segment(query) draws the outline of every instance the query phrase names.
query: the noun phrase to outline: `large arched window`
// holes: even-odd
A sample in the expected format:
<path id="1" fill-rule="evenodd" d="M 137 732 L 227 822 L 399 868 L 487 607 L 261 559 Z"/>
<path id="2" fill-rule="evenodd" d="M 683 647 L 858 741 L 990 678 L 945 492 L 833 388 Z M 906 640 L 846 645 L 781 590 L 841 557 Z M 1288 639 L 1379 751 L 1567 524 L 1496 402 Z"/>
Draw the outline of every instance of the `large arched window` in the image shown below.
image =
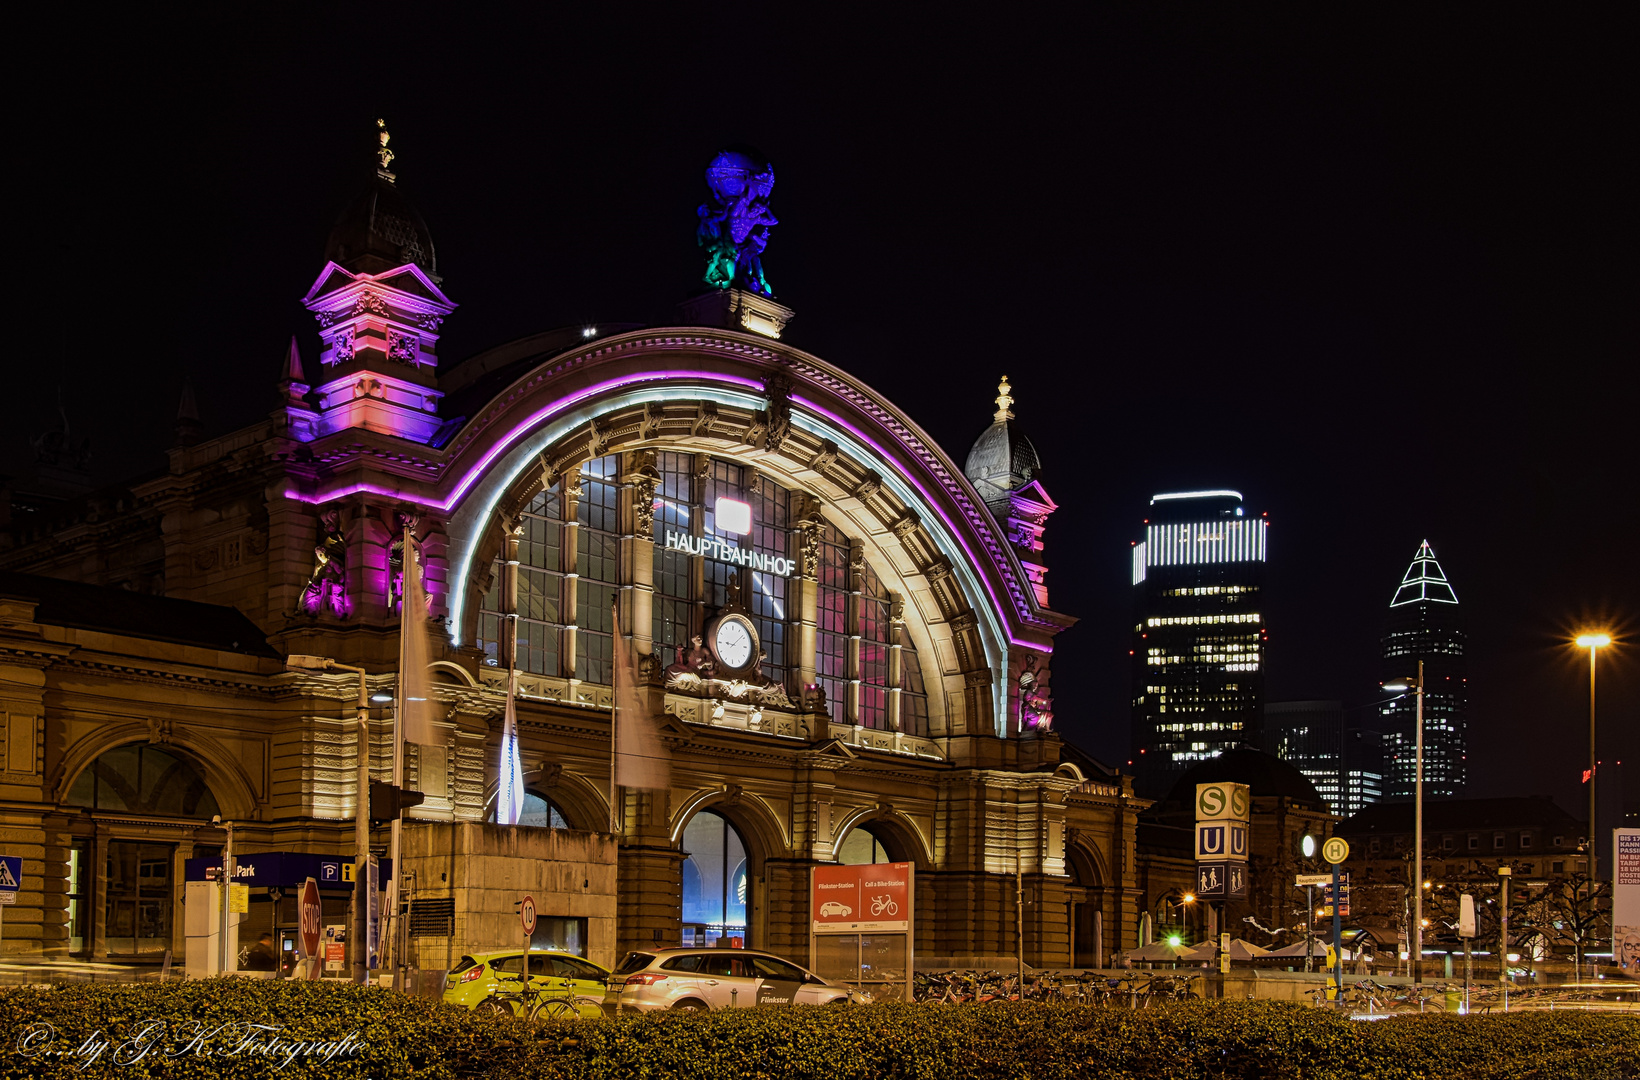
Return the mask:
<path id="1" fill-rule="evenodd" d="M 885 863 L 895 861 L 889 855 L 881 840 L 869 828 L 861 826 L 850 831 L 836 853 L 836 862 L 847 865 Z"/>
<path id="2" fill-rule="evenodd" d="M 749 868 L 745 845 L 739 833 L 725 817 L 708 810 L 697 814 L 683 831 L 683 849 L 687 854 L 682 869 L 682 943 L 686 946 L 709 946 L 726 937 L 746 943 L 749 890 Z"/>
<path id="3" fill-rule="evenodd" d="M 519 539 L 518 610 L 518 669 L 539 674 L 559 675 L 560 609 L 563 594 L 561 501 L 559 485 L 555 485 L 534 497 L 522 514 L 523 533 Z M 498 558 L 493 567 L 492 585 L 484 596 L 478 624 L 478 643 L 485 653 L 487 664 L 499 664 L 501 566 Z"/>
<path id="4" fill-rule="evenodd" d="M 69 790 L 66 801 L 70 805 L 99 810 L 208 819 L 219 813 L 218 803 L 204 779 L 193 765 L 174 754 L 155 745 L 140 743 L 115 748 L 100 755 L 78 775 Z"/>
<path id="5" fill-rule="evenodd" d="M 559 806 L 547 798 L 533 791 L 526 791 L 518 825 L 527 827 L 566 829 L 570 827 Z M 496 808 L 493 802 L 490 807 L 486 821 L 492 824 L 496 821 Z"/>

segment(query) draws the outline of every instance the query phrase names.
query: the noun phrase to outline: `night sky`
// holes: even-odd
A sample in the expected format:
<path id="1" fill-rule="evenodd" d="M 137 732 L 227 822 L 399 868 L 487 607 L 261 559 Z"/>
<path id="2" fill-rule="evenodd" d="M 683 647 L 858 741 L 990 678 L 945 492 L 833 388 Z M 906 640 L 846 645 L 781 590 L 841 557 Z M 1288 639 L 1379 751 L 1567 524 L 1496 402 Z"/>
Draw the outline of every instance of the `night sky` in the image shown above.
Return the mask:
<path id="1" fill-rule="evenodd" d="M 770 8 L 695 4 L 657 21 L 635 5 L 596 23 L 542 16 L 454 20 L 455 6 L 341 4 L 256 23 L 211 8 L 183 18 L 141 9 L 14 25 L 10 170 L 14 338 L 0 468 L 26 477 L 32 436 L 52 426 L 59 387 L 75 434 L 90 433 L 100 481 L 161 467 L 183 376 L 192 377 L 209 433 L 229 431 L 271 410 L 282 349 L 295 332 L 312 371 L 316 327 L 296 302 L 316 276 L 329 223 L 369 174 L 375 117 L 387 118 L 400 185 L 430 222 L 446 290 L 460 305 L 439 346 L 445 367 L 492 344 L 555 326 L 601 320 L 666 321 L 704 269 L 692 238 L 704 167 L 720 144 L 753 143 L 774 161 L 776 228 L 764 262 L 779 299 L 798 311 L 787 339 L 862 377 L 922 424 L 959 462 L 989 419 L 997 377 L 1007 373 L 1059 510 L 1046 537 L 1053 605 L 1083 620 L 1061 637 L 1054 664 L 1057 720 L 1066 735 L 1112 763 L 1127 760 L 1129 549 L 1154 491 L 1230 487 L 1271 518 L 1269 697 L 1375 701 L 1381 624 L 1399 576 L 1427 537 L 1454 584 L 1470 625 L 1472 794 L 1550 793 L 1575 810 L 1586 747 L 1587 671 L 1566 638 L 1582 625 L 1612 626 L 1627 643 L 1601 662 L 1602 757 L 1640 759 L 1640 492 L 1636 464 L 1636 96 L 1633 6 L 1492 7 L 1309 18 L 1235 15 L 1203 6 L 1127 15 L 930 6 L 916 13 L 825 5 L 785 21 Z"/>

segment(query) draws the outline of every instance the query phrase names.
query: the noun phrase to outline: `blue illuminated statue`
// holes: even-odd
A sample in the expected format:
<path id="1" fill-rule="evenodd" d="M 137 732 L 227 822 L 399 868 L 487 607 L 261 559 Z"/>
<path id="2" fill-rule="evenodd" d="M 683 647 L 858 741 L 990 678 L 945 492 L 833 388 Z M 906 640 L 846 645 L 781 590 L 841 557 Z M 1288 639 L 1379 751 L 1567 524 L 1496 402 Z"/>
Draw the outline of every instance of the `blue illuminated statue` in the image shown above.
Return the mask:
<path id="1" fill-rule="evenodd" d="M 711 286 L 722 289 L 738 287 L 768 298 L 774 296 L 762 268 L 761 256 L 767 244 L 771 227 L 779 223 L 767 207 L 774 180 L 773 167 L 754 152 L 733 149 L 719 152 L 705 173 L 714 200 L 698 209 L 697 241 L 708 253 L 708 265 L 704 280 Z"/>

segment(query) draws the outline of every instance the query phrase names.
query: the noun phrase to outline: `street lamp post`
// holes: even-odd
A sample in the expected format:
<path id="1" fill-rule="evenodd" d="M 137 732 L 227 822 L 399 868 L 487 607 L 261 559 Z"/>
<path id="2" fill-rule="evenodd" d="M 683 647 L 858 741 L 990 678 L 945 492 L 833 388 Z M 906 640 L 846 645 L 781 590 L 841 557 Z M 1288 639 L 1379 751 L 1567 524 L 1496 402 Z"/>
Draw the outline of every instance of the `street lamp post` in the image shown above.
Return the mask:
<path id="1" fill-rule="evenodd" d="M 1419 660 L 1416 678 L 1385 684 L 1384 689 L 1392 691 L 1416 690 L 1415 812 L 1414 861 L 1414 898 L 1412 975 L 1415 983 L 1421 984 L 1423 980 L 1422 939 L 1422 910 L 1423 792 L 1423 759 L 1424 737 L 1423 713 L 1424 697 L 1424 660 Z"/>
<path id="2" fill-rule="evenodd" d="M 369 719 L 370 705 L 364 668 L 343 664 L 326 657 L 293 654 L 286 658 L 287 670 L 337 670 L 355 673 L 358 677 L 356 711 L 358 727 L 358 766 L 355 835 L 356 857 L 350 936 L 355 943 L 352 953 L 352 981 L 361 984 L 368 983 L 367 935 L 369 843 L 369 792 L 370 770 Z"/>
<path id="3" fill-rule="evenodd" d="M 1597 760 L 1596 747 L 1596 657 L 1598 649 L 1611 645 L 1611 638 L 1607 633 L 1581 635 L 1575 639 L 1578 647 L 1589 649 L 1589 748 L 1588 803 L 1589 807 L 1588 830 L 1588 867 L 1587 872 L 1591 902 L 1590 922 L 1591 936 L 1590 945 L 1594 944 L 1597 928 L 1593 910 L 1593 899 L 1598 867 L 1598 847 L 1596 827 L 1596 795 L 1595 791 Z M 1581 978 L 1580 964 L 1577 978 Z"/>

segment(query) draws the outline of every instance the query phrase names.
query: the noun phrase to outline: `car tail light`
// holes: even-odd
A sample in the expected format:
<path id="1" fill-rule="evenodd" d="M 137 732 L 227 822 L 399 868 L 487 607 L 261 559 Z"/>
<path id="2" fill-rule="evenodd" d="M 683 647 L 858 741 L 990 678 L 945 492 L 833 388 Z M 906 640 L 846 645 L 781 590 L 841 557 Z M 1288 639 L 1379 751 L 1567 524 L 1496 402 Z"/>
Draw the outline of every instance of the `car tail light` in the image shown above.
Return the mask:
<path id="1" fill-rule="evenodd" d="M 464 984 L 475 980 L 479 978 L 484 974 L 486 967 L 484 964 L 480 963 L 469 969 L 461 975 L 459 982 Z"/>
<path id="2" fill-rule="evenodd" d="M 653 985 L 666 980 L 668 976 L 662 973 L 646 972 L 627 977 L 624 985 L 628 987 Z"/>

